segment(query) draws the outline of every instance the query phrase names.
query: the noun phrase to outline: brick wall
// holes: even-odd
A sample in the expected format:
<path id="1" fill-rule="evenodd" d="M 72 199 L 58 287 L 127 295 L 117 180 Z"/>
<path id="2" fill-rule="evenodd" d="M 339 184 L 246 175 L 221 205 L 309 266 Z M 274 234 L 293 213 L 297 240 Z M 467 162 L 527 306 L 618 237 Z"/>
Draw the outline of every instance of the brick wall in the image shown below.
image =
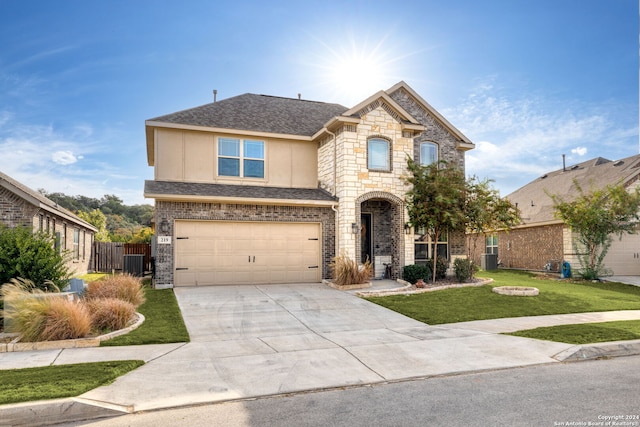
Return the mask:
<path id="1" fill-rule="evenodd" d="M 23 226 L 31 227 L 35 231 L 44 231 L 58 237 L 57 243 L 62 251 L 71 251 L 70 260 L 66 264 L 72 274 L 84 274 L 90 270 L 93 239 L 93 232 L 52 212 L 43 210 L 34 205 L 7 189 L 0 187 L 0 222 L 10 227 Z M 78 256 L 74 257 L 74 228 L 79 230 L 79 239 Z"/>
<path id="2" fill-rule="evenodd" d="M 561 263 L 563 259 L 563 224 L 556 224 L 536 227 L 517 228 L 507 232 L 498 232 L 498 257 L 501 267 L 537 271 L 543 270 L 548 260 L 555 260 Z M 480 236 L 477 241 L 477 246 L 472 256 L 473 260 L 479 264 L 481 255 L 486 251 L 484 237 Z M 469 242 L 471 249 L 473 244 Z"/>
<path id="3" fill-rule="evenodd" d="M 0 186 L 0 222 L 10 227 L 23 226 L 32 226 L 32 220 L 37 212 L 38 208 L 12 192 Z"/>
<path id="4" fill-rule="evenodd" d="M 190 202 L 176 202 L 156 201 L 156 219 L 158 223 L 164 218 L 170 223 L 170 230 L 166 235 L 174 236 L 173 224 L 175 219 L 188 220 L 264 221 L 285 222 L 315 222 L 321 224 L 323 245 L 322 252 L 323 278 L 329 277 L 329 263 L 335 255 L 335 215 L 330 207 L 275 206 Z M 173 244 L 156 246 L 156 285 L 161 287 L 173 284 L 174 261 L 173 256 L 174 248 Z"/>

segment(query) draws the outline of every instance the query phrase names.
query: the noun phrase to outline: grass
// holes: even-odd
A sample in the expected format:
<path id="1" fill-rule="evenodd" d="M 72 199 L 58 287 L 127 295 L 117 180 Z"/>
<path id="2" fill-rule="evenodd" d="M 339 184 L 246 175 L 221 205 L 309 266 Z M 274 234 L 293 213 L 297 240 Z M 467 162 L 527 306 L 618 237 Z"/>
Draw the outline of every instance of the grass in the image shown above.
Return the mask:
<path id="1" fill-rule="evenodd" d="M 557 326 L 536 328 L 507 334 L 511 335 L 544 340 L 562 342 L 572 344 L 584 344 L 613 341 L 634 340 L 640 339 L 640 320 L 633 321 L 620 321 Z"/>
<path id="2" fill-rule="evenodd" d="M 622 310 L 640 310 L 640 287 L 617 283 L 603 282 L 593 283 L 589 282 L 577 283 L 538 278 L 530 273 L 514 271 L 496 270 L 489 272 L 479 272 L 477 277 L 493 277 L 494 283 L 485 286 L 451 289 L 412 295 L 397 295 L 381 297 L 370 297 L 368 300 L 428 324 L 438 324 L 511 317 Z M 490 290 L 496 286 L 532 286 L 541 290 L 537 297 L 520 297 L 495 294 Z"/>
<path id="3" fill-rule="evenodd" d="M 111 346 L 157 344 L 183 342 L 189 342 L 190 339 L 185 325 L 174 293 L 172 289 L 152 289 L 146 288 L 145 295 L 146 302 L 139 306 L 138 311 L 145 316 L 145 322 L 138 328 L 127 334 L 102 342 L 100 346 Z"/>
<path id="4" fill-rule="evenodd" d="M 134 360 L 120 361 L 75 364 L 22 369 L 0 370 L 0 404 L 5 404 L 38 400 L 53 399 L 77 396 L 97 387 L 111 383 L 118 377 L 143 365 L 144 361 Z"/>

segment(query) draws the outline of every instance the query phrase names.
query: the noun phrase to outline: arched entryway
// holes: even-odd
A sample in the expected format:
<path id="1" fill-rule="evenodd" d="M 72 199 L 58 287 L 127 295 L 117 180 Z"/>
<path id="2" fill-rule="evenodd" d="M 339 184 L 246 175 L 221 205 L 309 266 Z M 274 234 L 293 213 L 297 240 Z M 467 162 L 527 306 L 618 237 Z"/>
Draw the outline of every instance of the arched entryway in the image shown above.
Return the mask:
<path id="1" fill-rule="evenodd" d="M 376 278 L 381 278 L 385 271 L 386 263 L 391 265 L 391 278 L 395 279 L 400 277 L 400 270 L 404 262 L 404 204 L 400 198 L 390 193 L 377 191 L 364 194 L 356 199 L 356 219 L 360 224 L 360 232 L 356 236 L 356 253 L 360 262 L 365 262 L 367 258 L 373 263 Z"/>

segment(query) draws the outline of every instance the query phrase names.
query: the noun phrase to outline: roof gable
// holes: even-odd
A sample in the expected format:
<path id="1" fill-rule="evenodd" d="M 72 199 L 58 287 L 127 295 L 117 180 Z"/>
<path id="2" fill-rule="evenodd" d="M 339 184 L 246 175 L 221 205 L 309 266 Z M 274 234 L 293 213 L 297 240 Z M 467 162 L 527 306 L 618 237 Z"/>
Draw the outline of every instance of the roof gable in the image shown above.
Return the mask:
<path id="1" fill-rule="evenodd" d="M 94 231 L 98 231 L 96 228 L 87 222 L 81 219 L 71 212 L 63 208 L 56 203 L 37 192 L 17 181 L 0 171 L 0 185 L 33 205 L 38 207 L 44 210 L 60 216 Z"/>

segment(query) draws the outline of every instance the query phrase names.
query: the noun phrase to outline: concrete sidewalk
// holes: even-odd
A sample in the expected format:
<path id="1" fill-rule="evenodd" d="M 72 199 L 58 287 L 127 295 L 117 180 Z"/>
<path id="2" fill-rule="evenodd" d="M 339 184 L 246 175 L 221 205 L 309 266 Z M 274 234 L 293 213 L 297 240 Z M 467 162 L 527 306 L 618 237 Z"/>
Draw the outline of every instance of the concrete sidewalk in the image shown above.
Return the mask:
<path id="1" fill-rule="evenodd" d="M 640 354 L 640 341 L 597 345 L 593 351 L 586 351 L 584 347 L 503 335 L 498 332 L 557 324 L 640 319 L 640 310 L 632 311 L 533 317 L 429 326 L 356 297 L 320 284 L 294 285 L 240 286 L 181 288 L 174 289 L 193 342 L 182 344 L 54 350 L 0 354 L 1 369 L 107 360 L 141 359 L 147 362 L 144 366 L 116 380 L 113 384 L 92 390 L 75 399 L 0 406 L 0 426 L 5 421 L 12 425 L 42 425 L 51 420 L 62 421 L 270 395 L 375 383 L 415 378 L 556 362 L 604 355 Z"/>

